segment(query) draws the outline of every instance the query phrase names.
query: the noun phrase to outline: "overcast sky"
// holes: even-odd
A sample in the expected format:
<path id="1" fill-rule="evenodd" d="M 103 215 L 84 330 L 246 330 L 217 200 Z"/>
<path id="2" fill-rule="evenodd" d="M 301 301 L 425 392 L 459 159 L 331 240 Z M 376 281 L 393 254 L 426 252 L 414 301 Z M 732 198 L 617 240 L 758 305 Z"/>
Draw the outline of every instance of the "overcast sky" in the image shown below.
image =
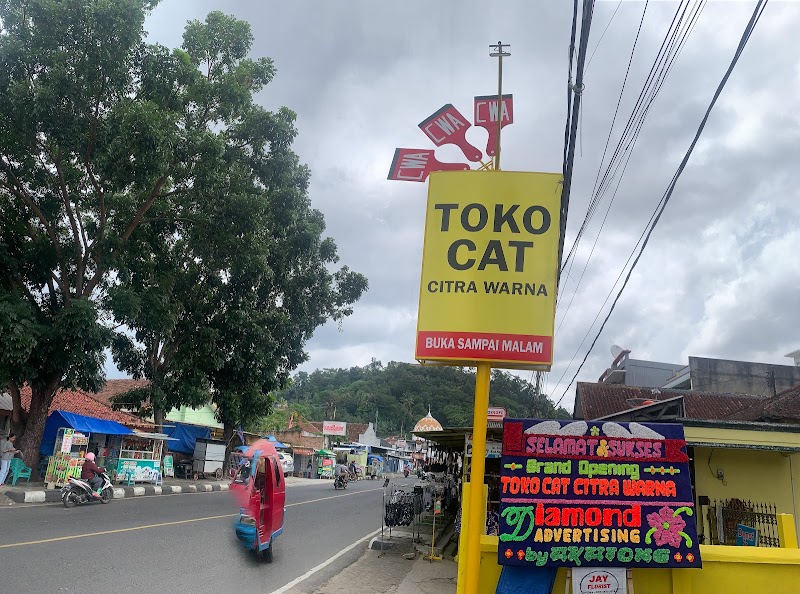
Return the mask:
<path id="1" fill-rule="evenodd" d="M 510 43 L 512 56 L 504 62 L 504 91 L 514 95 L 514 123 L 503 131 L 503 169 L 561 172 L 571 2 L 508 0 L 498 3 L 458 0 L 252 2 L 248 0 L 164 0 L 146 23 L 150 41 L 173 47 L 180 45 L 184 23 L 218 9 L 250 22 L 255 37 L 252 55 L 273 57 L 278 75 L 256 98 L 269 110 L 285 105 L 298 113 L 296 151 L 312 171 L 311 200 L 323 212 L 344 264 L 368 276 L 370 289 L 340 328 L 334 323 L 319 329 L 308 345 L 310 360 L 302 369 L 364 365 L 372 359 L 413 361 L 426 184 L 386 181 L 395 147 L 433 148 L 416 124 L 448 102 L 471 118 L 472 96 L 496 93 L 496 60 L 488 56 L 490 42 Z M 711 117 L 704 134 L 629 285 L 578 380 L 595 381 L 612 359 L 608 348 L 615 343 L 632 350 L 632 357 L 682 363 L 693 355 L 789 364 L 783 355 L 800 347 L 800 166 L 800 63 L 797 50 L 800 3 L 772 0 Z M 572 305 L 561 322 L 598 233 L 612 193 L 608 192 L 584 237 L 558 309 L 554 367 L 547 380 L 548 391 L 558 400 L 594 336 L 598 325 L 578 348 L 680 161 L 729 62 L 755 3 L 712 1 L 706 6 L 650 112 Z M 597 1 L 589 47 L 594 53 L 586 74 L 580 144 L 576 157 L 567 239 L 568 250 L 586 212 L 644 2 Z M 612 140 L 613 149 L 650 68 L 678 3 L 650 1 Z M 436 149 L 440 161 L 466 161 L 456 148 Z M 485 148 L 486 131 L 472 127 L 467 140 Z M 574 384 L 563 401 L 572 408 Z"/>

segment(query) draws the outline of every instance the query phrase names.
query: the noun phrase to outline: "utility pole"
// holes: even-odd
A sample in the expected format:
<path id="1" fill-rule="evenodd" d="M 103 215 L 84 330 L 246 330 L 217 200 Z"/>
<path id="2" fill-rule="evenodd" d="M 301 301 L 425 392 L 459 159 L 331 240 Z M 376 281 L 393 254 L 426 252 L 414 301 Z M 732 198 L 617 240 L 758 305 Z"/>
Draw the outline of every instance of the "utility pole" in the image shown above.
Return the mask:
<path id="1" fill-rule="evenodd" d="M 565 149 L 564 178 L 562 193 L 560 223 L 561 230 L 558 251 L 558 264 L 559 268 L 557 277 L 556 290 L 560 287 L 560 279 L 566 229 L 572 180 L 575 145 L 577 137 L 581 98 L 584 87 L 583 79 L 588 42 L 593 13 L 594 0 L 583 0 L 581 25 L 576 70 L 576 77 L 573 85 L 572 72 L 569 73 L 568 94 L 572 101 L 569 117 L 569 132 Z M 574 35 L 570 47 L 570 58 L 574 51 Z"/>
<path id="2" fill-rule="evenodd" d="M 540 398 L 541 392 L 542 372 L 538 370 L 535 374 L 535 378 L 534 397 L 531 408 L 531 414 L 533 418 L 537 418 L 535 416 L 537 413 L 538 405 Z"/>
<path id="3" fill-rule="evenodd" d="M 503 105 L 502 94 L 502 78 L 503 74 L 502 67 L 503 57 L 509 57 L 511 54 L 503 49 L 510 47 L 510 44 L 504 44 L 498 40 L 498 44 L 488 46 L 495 50 L 488 55 L 498 58 L 498 94 L 497 117 L 497 143 L 495 149 L 495 162 L 494 169 L 500 171 L 500 154 L 501 136 Z"/>

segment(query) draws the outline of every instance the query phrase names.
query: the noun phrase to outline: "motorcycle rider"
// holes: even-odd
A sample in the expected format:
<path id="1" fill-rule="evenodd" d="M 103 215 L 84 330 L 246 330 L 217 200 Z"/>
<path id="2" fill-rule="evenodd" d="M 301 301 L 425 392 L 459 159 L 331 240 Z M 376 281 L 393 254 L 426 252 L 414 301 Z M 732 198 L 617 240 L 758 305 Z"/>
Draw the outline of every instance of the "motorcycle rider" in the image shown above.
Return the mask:
<path id="1" fill-rule="evenodd" d="M 92 488 L 92 497 L 99 498 L 100 494 L 99 492 L 103 484 L 103 480 L 99 475 L 100 473 L 104 473 L 105 469 L 97 466 L 95 463 L 95 454 L 91 452 L 88 452 L 85 457 L 85 461 L 82 467 L 81 474 L 81 479 L 88 481 Z"/>
<path id="2" fill-rule="evenodd" d="M 335 468 L 335 480 L 342 480 L 344 484 L 348 482 L 348 468 L 344 464 L 338 463 Z"/>

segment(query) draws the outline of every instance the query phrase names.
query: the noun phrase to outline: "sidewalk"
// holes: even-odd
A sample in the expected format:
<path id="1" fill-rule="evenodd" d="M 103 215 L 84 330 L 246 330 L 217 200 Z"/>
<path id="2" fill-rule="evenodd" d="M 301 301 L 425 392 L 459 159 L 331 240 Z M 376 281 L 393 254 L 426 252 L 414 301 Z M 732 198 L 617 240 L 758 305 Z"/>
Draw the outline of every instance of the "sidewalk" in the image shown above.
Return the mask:
<path id="1" fill-rule="evenodd" d="M 450 557 L 437 561 L 430 561 L 425 556 L 430 553 L 430 542 L 413 543 L 411 531 L 395 529 L 391 538 L 386 534 L 382 542 L 380 535 L 372 540 L 368 549 L 357 561 L 317 588 L 312 589 L 300 583 L 285 594 L 454 594 L 456 590 L 457 565 Z"/>
<path id="2" fill-rule="evenodd" d="M 133 486 L 114 485 L 114 499 L 145 496 L 227 491 L 231 480 L 201 480 L 166 478 L 161 486 L 143 483 Z M 61 501 L 61 488 L 47 490 L 43 482 L 32 482 L 30 483 L 18 483 L 15 487 L 7 484 L 0 487 L 0 505 L 11 505 L 23 503 L 53 503 Z M 316 480 L 296 477 L 286 477 L 287 487 L 312 483 Z"/>

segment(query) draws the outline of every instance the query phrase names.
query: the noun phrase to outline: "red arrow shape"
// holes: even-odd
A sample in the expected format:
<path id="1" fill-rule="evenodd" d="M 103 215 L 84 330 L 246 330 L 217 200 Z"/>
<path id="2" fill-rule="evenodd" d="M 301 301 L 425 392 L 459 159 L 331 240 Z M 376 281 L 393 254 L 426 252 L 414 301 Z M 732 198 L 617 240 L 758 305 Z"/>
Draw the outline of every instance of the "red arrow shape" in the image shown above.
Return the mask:
<path id="1" fill-rule="evenodd" d="M 388 177 L 388 180 L 424 182 L 432 171 L 455 170 L 465 171 L 470 170 L 470 165 L 462 163 L 443 163 L 436 160 L 432 149 L 397 148 L 392 163 Z"/>
<path id="2" fill-rule="evenodd" d="M 474 121 L 475 125 L 486 129 L 489 135 L 486 151 L 487 155 L 491 156 L 495 156 L 496 152 L 497 136 L 498 106 L 497 94 L 493 96 L 478 96 L 474 97 Z M 503 108 L 501 116 L 501 128 L 513 122 L 513 94 L 503 95 Z"/>
<path id="3" fill-rule="evenodd" d="M 465 134 L 471 125 L 461 113 L 451 104 L 447 104 L 419 124 L 420 128 L 436 146 L 451 144 L 458 146 L 469 160 L 475 162 L 481 161 L 482 155 L 481 151 L 466 141 Z"/>

